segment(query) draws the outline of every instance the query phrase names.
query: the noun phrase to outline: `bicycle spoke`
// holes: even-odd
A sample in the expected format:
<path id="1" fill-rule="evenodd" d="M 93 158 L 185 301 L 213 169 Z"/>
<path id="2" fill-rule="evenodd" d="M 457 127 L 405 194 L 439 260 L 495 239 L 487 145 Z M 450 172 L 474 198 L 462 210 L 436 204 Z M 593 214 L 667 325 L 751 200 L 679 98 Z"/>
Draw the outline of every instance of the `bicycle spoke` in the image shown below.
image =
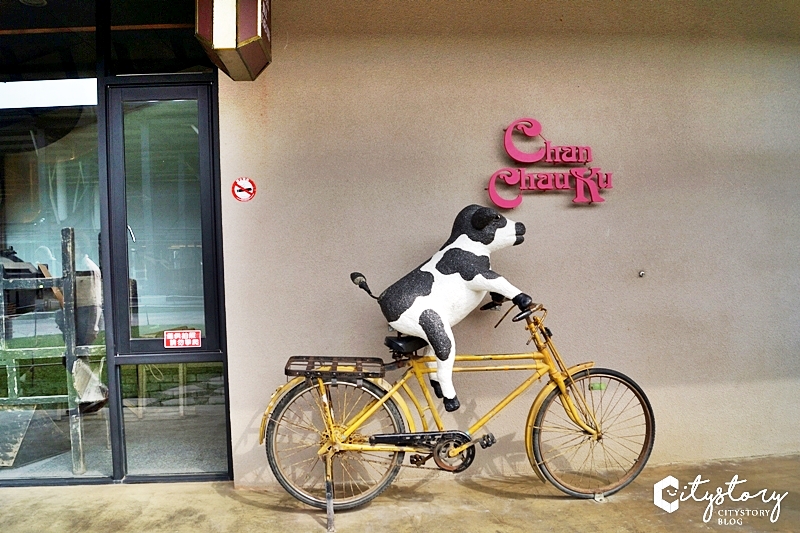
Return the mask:
<path id="1" fill-rule="evenodd" d="M 308 458 L 291 464 L 293 468 L 297 468 L 301 465 L 307 464 L 308 463 L 312 463 L 310 469 L 314 469 L 313 468 L 318 460 L 319 462 L 319 457 L 310 457 Z"/>
<path id="2" fill-rule="evenodd" d="M 556 455 L 549 455 L 547 460 L 551 460 L 559 458 L 574 450 L 578 450 L 585 443 L 582 441 L 572 445 L 568 448 L 563 450 Z"/>
<path id="3" fill-rule="evenodd" d="M 549 425 L 535 426 L 539 429 L 545 430 L 549 432 L 553 432 L 568 433 L 572 434 L 573 433 L 586 434 L 583 430 L 577 426 L 573 425 L 572 427 Z"/>
<path id="4" fill-rule="evenodd" d="M 614 418 L 613 420 L 609 420 L 608 423 L 610 425 L 614 423 L 618 420 L 620 416 L 622 416 L 629 407 L 636 399 L 635 397 L 631 396 L 626 405 L 619 412 Z M 621 402 L 621 397 L 620 400 Z"/>
<path id="5" fill-rule="evenodd" d="M 317 464 L 322 462 L 318 456 L 314 458 L 310 458 L 306 461 L 313 461 L 313 463 L 307 470 L 305 477 L 301 481 L 301 485 L 305 485 L 308 480 L 315 471 Z"/>
<path id="6" fill-rule="evenodd" d="M 286 428 L 286 429 L 290 430 L 297 434 L 307 433 L 311 433 L 320 434 L 319 430 L 312 426 L 304 425 L 298 423 L 292 420 L 284 419 L 283 423 L 292 427 Z"/>
<path id="7" fill-rule="evenodd" d="M 339 464 L 342 470 L 342 474 L 343 481 L 342 490 L 345 491 L 345 488 L 349 483 L 350 487 L 350 494 L 356 494 L 354 476 L 351 474 L 349 474 L 348 461 L 347 457 L 339 457 Z"/>
<path id="8" fill-rule="evenodd" d="M 617 463 L 621 470 L 626 471 L 628 467 L 624 466 L 620 460 L 620 459 L 624 460 L 626 459 L 616 452 L 614 452 L 609 448 L 604 446 L 604 450 L 609 458 Z M 616 458 L 619 457 L 619 459 Z M 624 461 L 627 462 L 629 461 Z"/>
<path id="9" fill-rule="evenodd" d="M 629 451 L 633 454 L 634 454 L 634 457 L 638 456 L 639 452 L 631 447 L 627 446 L 622 443 L 618 441 L 614 441 L 617 445 Z"/>
<path id="10" fill-rule="evenodd" d="M 305 406 L 300 410 L 296 408 L 292 408 L 288 410 L 284 417 L 291 414 L 292 415 L 299 420 L 309 425 L 312 429 L 316 430 L 316 426 L 312 420 L 307 416 L 307 412 L 309 404 L 309 401 L 304 401 Z"/>
<path id="11" fill-rule="evenodd" d="M 634 445 L 639 445 L 646 439 L 646 433 L 643 432 L 644 429 L 642 425 L 634 427 L 632 426 L 623 430 L 621 428 L 619 434 L 615 431 L 604 432 L 603 437 L 607 440 L 615 441 L 616 440 L 624 440 Z M 623 431 L 627 431 L 630 433 L 623 433 Z M 636 430 L 638 432 L 632 432 Z"/>

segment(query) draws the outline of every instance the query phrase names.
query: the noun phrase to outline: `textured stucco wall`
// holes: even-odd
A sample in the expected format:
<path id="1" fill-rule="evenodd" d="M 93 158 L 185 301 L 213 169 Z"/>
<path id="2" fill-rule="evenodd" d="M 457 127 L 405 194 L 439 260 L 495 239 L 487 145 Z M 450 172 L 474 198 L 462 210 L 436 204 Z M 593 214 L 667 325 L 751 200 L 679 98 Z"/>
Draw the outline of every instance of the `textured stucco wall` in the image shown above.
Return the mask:
<path id="1" fill-rule="evenodd" d="M 573 32 L 547 36 L 523 35 L 357 35 L 358 31 L 298 33 L 296 10 L 283 27 L 276 6 L 274 62 L 255 83 L 220 82 L 221 163 L 232 434 L 236 483 L 247 487 L 272 481 L 262 447 L 257 446 L 260 417 L 272 391 L 283 381 L 284 360 L 292 354 L 386 354 L 381 342 L 386 330 L 377 304 L 349 283 L 348 273 L 362 270 L 376 293 L 430 256 L 447 238 L 454 214 L 468 203 L 487 203 L 486 182 L 495 170 L 512 164 L 501 148 L 503 129 L 514 119 L 530 115 L 542 122 L 544 136 L 556 144 L 592 146 L 595 164 L 615 174 L 604 204 L 573 207 L 570 194 L 529 194 L 508 216 L 528 225 L 528 237 L 522 246 L 500 251 L 493 258 L 493 267 L 550 309 L 548 321 L 562 354 L 571 364 L 586 360 L 629 374 L 642 385 L 653 403 L 658 427 L 653 463 L 798 452 L 800 426 L 800 185 L 795 177 L 800 166 L 800 43 L 796 39 L 649 35 L 583 36 Z M 493 449 L 479 452 L 469 474 L 528 470 L 522 428 L 532 396 L 530 392 L 489 425 L 499 442 Z M 497 314 L 474 313 L 455 329 L 459 352 L 524 350 L 524 332 L 510 322 L 492 330 Z M 448 419 L 463 425 L 471 413 L 485 411 L 522 377 L 495 375 L 483 378 L 456 376 L 462 410 Z M 228 192 L 234 178 L 249 175 L 258 185 L 258 196 L 248 204 L 237 203 Z"/>

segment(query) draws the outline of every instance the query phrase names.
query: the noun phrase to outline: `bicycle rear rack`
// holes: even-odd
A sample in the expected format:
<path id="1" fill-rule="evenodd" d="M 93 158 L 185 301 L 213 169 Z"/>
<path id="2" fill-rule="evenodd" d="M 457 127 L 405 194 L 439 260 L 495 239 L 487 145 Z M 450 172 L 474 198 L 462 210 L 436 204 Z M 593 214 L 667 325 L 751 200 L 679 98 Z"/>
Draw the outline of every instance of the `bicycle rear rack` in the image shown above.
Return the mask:
<path id="1" fill-rule="evenodd" d="M 335 380 L 342 378 L 354 378 L 358 380 L 366 378 L 381 378 L 385 376 L 384 361 L 379 358 L 334 356 L 292 356 L 288 360 L 285 367 L 285 375 L 290 376 L 302 376 L 307 379 L 318 378 Z"/>

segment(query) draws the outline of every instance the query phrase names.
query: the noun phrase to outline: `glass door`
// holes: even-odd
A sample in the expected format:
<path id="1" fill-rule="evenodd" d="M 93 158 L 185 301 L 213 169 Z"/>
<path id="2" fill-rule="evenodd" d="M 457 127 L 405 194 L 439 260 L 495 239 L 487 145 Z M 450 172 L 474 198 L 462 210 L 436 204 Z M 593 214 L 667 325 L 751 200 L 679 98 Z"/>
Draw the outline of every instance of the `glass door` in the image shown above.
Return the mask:
<path id="1" fill-rule="evenodd" d="M 101 267 L 99 238 L 102 230 L 99 198 L 101 189 L 98 168 L 98 121 L 96 105 L 65 105 L 61 107 L 35 107 L 38 99 L 19 91 L 20 99 L 0 95 L 0 484 L 31 479 L 103 478 L 113 475 L 108 426 L 109 419 L 105 317 L 102 284 L 107 271 Z M 59 91 L 68 100 L 72 79 L 29 83 L 26 92 L 42 94 Z M 89 88 L 94 91 L 97 82 L 90 79 Z M 86 100 L 85 95 L 78 94 L 76 100 Z"/>
<path id="2" fill-rule="evenodd" d="M 161 87 L 109 87 L 109 138 L 112 279 L 116 353 L 113 362 L 119 382 L 123 427 L 121 432 L 127 475 L 226 474 L 229 470 L 224 360 L 221 339 L 219 256 L 215 228 L 217 199 L 213 187 L 210 98 L 210 85 Z"/>

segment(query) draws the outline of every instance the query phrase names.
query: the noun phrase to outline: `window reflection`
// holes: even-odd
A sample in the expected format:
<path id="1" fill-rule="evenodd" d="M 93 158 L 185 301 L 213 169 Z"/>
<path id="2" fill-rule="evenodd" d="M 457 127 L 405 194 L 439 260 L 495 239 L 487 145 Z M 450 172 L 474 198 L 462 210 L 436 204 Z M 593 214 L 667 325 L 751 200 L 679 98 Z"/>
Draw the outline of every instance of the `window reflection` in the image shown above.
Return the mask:
<path id="1" fill-rule="evenodd" d="M 199 473 L 227 473 L 227 439 L 223 363 L 181 364 L 128 365 L 121 368 L 128 473 L 133 475 Z"/>
<path id="2" fill-rule="evenodd" d="M 0 325 L 0 478 L 31 477 L 110 476 L 111 464 L 107 411 L 106 357 L 98 238 L 100 231 L 97 149 L 97 121 L 94 107 L 0 109 Z M 76 270 L 75 326 L 66 322 L 64 293 L 58 287 L 46 286 L 49 278 L 60 278 L 65 274 L 61 229 L 74 228 L 74 258 Z M 67 330 L 78 345 L 84 345 L 82 357 L 67 360 L 65 338 Z"/>
<path id="3" fill-rule="evenodd" d="M 195 99 L 151 102 L 127 102 L 123 104 L 124 120 L 126 207 L 128 232 L 128 252 L 131 338 L 162 338 L 167 330 L 199 330 L 205 332 L 205 308 L 204 301 L 198 127 L 198 104 Z"/>

